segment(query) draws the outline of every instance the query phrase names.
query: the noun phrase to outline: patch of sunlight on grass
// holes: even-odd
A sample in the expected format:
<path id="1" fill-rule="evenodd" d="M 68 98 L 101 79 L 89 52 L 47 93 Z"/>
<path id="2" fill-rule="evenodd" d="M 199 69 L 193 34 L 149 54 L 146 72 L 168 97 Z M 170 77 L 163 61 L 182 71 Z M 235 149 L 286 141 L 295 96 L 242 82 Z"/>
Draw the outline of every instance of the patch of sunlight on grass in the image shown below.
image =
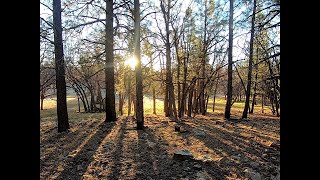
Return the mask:
<path id="1" fill-rule="evenodd" d="M 76 98 L 68 95 L 67 100 L 68 116 L 70 121 L 80 121 L 88 119 L 95 119 L 99 120 L 105 117 L 105 113 L 79 113 L 78 110 L 78 103 Z M 40 117 L 42 121 L 55 121 L 57 120 L 56 103 L 56 99 L 54 98 L 50 99 L 45 99 L 44 104 L 44 110 L 41 110 L 40 113 Z M 45 100 L 46 102 L 48 104 L 45 104 Z"/>
<path id="2" fill-rule="evenodd" d="M 45 110 L 49 109 L 56 108 L 57 104 L 56 100 L 57 102 L 57 99 L 55 98 L 51 98 L 47 99 L 44 99 L 43 104 L 43 109 Z M 77 105 L 77 101 L 76 97 L 71 96 L 67 96 L 67 103 L 68 109 L 70 105 L 73 107 L 76 105 Z M 41 101 L 40 102 L 41 104 Z M 40 105 L 39 106 L 40 108 Z"/>
<path id="3" fill-rule="evenodd" d="M 151 114 L 153 114 L 153 101 L 152 97 L 150 97 L 144 96 L 143 103 L 144 115 Z M 156 100 L 156 114 L 159 115 L 164 115 L 164 114 L 163 110 L 164 106 L 163 100 L 157 99 Z M 123 115 L 126 116 L 128 115 L 128 105 L 126 102 L 123 107 Z M 119 114 L 118 107 L 118 103 L 116 103 L 116 106 L 117 114 Z M 134 109 L 132 105 L 131 115 L 134 115 Z"/>

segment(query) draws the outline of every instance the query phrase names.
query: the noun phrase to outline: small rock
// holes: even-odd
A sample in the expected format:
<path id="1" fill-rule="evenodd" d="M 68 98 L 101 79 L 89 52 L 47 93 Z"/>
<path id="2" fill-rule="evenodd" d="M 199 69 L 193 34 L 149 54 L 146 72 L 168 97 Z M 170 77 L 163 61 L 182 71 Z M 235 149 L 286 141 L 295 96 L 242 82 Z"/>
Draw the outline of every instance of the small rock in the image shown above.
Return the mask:
<path id="1" fill-rule="evenodd" d="M 78 171 L 82 170 L 82 166 L 81 165 L 77 165 L 77 169 Z"/>
<path id="2" fill-rule="evenodd" d="M 191 152 L 187 150 L 183 149 L 184 150 L 179 150 L 174 153 L 173 159 L 182 160 L 194 159 L 193 158 L 193 156 Z"/>
<path id="3" fill-rule="evenodd" d="M 196 164 L 192 167 L 196 170 L 201 170 L 202 168 L 202 166 L 198 164 Z"/>
<path id="4" fill-rule="evenodd" d="M 142 175 L 144 173 L 138 170 L 136 171 L 136 175 Z"/>
<path id="5" fill-rule="evenodd" d="M 205 132 L 200 130 L 195 130 L 197 129 L 193 130 L 194 134 L 197 136 L 201 136 L 202 137 L 206 136 Z"/>

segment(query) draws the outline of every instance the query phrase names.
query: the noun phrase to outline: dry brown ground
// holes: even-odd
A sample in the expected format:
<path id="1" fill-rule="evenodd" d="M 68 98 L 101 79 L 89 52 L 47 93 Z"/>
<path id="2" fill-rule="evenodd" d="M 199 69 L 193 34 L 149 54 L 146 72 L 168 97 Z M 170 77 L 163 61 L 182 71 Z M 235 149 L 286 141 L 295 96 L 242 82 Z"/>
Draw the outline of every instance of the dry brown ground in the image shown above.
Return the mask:
<path id="1" fill-rule="evenodd" d="M 47 121 L 41 123 L 40 158 L 40 179 L 148 179 L 244 179 L 248 179 L 248 175 L 244 171 L 249 167 L 260 174 L 263 179 L 271 179 L 277 172 L 280 165 L 280 122 L 279 118 L 264 114 L 256 114 L 250 115 L 250 121 L 238 122 L 224 121 L 223 114 L 209 113 L 205 116 L 198 115 L 194 118 L 182 118 L 181 127 L 187 132 L 175 132 L 173 127 L 177 124 L 164 116 L 146 115 L 145 120 L 146 129 L 137 131 L 135 122 L 132 118 L 120 117 L 116 123 L 104 123 L 102 118 L 98 119 L 90 118 L 76 122 L 72 121 L 70 132 L 58 134 L 55 123 Z M 181 149 L 187 149 L 194 155 L 195 160 L 180 161 L 173 159 L 174 152 Z M 195 130 L 205 131 L 205 136 L 196 136 Z"/>

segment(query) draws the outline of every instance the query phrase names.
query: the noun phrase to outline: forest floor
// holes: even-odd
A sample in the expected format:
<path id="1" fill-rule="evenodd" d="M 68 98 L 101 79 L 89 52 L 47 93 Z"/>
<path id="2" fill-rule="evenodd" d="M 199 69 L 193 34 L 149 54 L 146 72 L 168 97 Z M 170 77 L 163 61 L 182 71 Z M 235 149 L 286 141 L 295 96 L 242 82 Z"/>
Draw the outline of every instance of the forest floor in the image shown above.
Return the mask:
<path id="1" fill-rule="evenodd" d="M 120 116 L 116 122 L 104 123 L 105 113 L 75 113 L 75 106 L 69 108 L 70 131 L 66 133 L 57 133 L 54 105 L 48 109 L 41 111 L 40 146 L 40 179 L 147 179 L 183 179 L 188 180 L 199 179 L 279 179 L 280 173 L 280 119 L 268 113 L 261 113 L 258 108 L 254 114 L 249 114 L 249 121 L 233 122 L 224 120 L 222 110 L 218 108 L 214 113 L 208 112 L 206 116 L 197 115 L 193 118 L 185 117 L 181 119 L 181 126 L 182 132 L 175 132 L 175 122 L 162 115 L 145 114 L 145 130 L 136 130 L 136 123 L 133 117 Z M 187 150 L 191 152 L 193 157 L 186 160 L 181 160 L 174 158 L 174 153 L 179 150 Z M 236 117 L 241 117 L 240 107 L 238 111 L 235 107 L 231 114 Z M 71 98 L 69 102 L 77 102 Z"/>

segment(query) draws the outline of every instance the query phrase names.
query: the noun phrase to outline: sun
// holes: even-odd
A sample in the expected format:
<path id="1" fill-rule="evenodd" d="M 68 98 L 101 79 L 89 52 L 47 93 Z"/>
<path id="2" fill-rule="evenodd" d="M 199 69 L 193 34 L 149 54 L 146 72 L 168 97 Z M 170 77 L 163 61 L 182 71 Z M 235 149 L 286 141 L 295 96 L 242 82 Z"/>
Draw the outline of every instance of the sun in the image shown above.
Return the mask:
<path id="1" fill-rule="evenodd" d="M 135 57 L 133 56 L 131 57 L 125 61 L 125 65 L 128 65 L 131 69 L 135 69 L 135 67 L 137 63 L 137 61 Z"/>

